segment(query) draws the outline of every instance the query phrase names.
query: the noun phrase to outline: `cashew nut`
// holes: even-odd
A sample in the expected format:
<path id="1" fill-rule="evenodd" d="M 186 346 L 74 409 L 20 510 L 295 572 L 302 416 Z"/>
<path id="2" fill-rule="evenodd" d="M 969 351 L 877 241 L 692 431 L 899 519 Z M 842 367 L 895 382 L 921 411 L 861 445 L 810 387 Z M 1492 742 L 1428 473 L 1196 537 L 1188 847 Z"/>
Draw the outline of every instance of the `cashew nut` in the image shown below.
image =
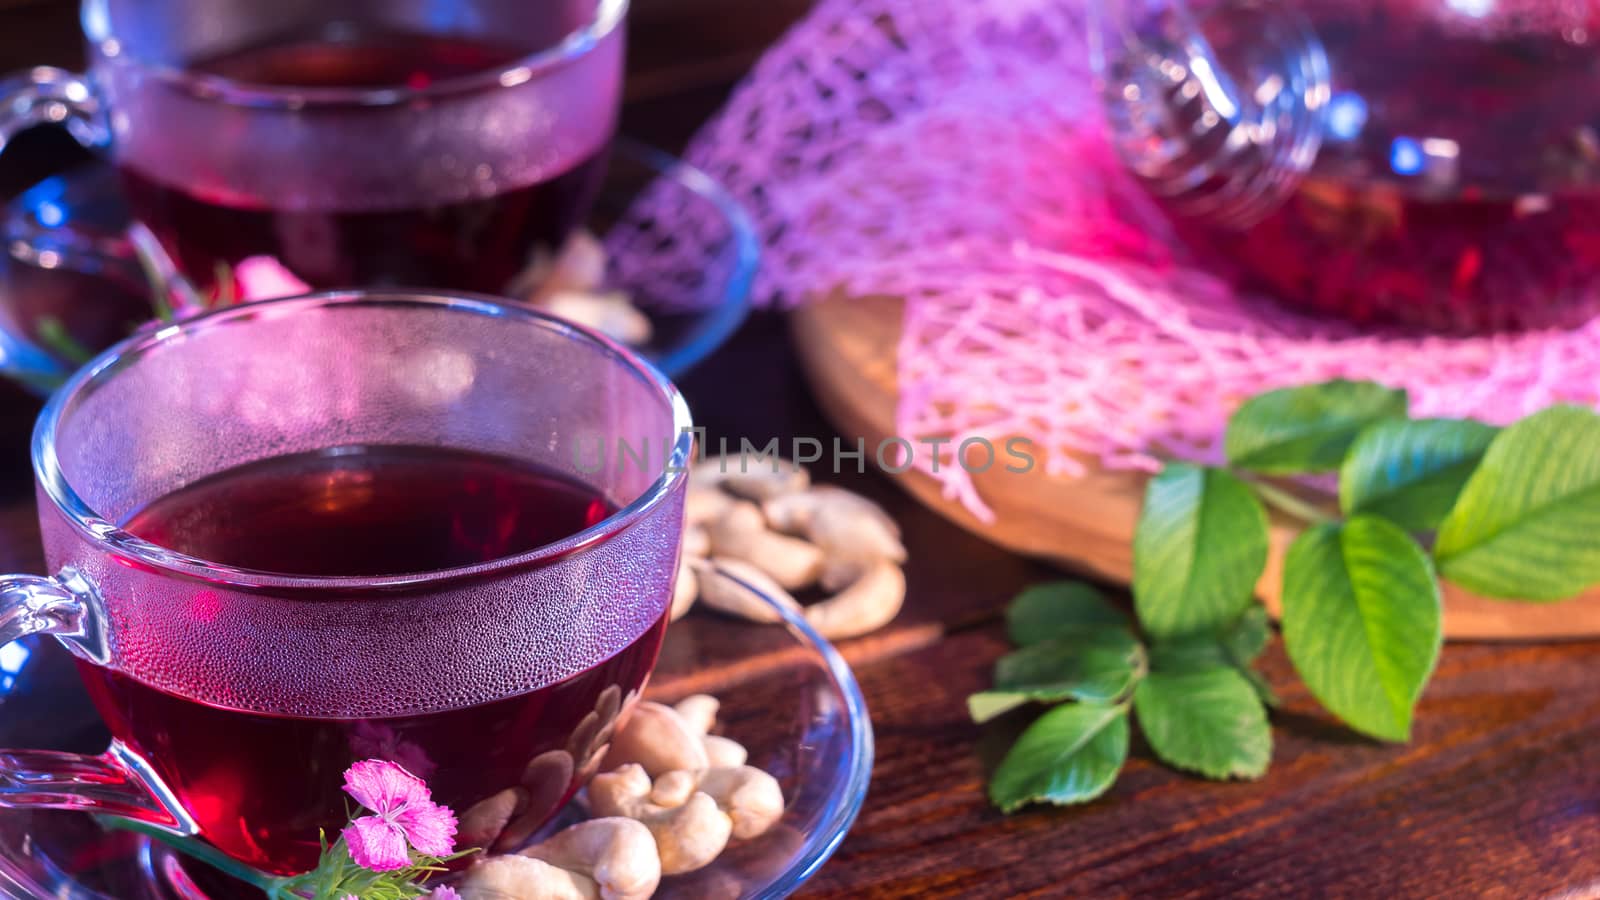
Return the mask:
<path id="1" fill-rule="evenodd" d="M 741 765 L 697 771 L 678 771 L 665 773 L 656 780 L 649 796 L 651 803 L 671 806 L 698 792 L 710 796 L 733 823 L 733 838 L 744 839 L 755 837 L 763 833 L 781 818 L 784 810 L 784 802 L 780 785 L 774 777 L 759 768 Z"/>
<path id="2" fill-rule="evenodd" d="M 678 714 L 687 727 L 702 735 L 709 733 L 715 725 L 717 713 L 720 709 L 720 701 L 713 696 L 706 694 L 695 694 L 686 697 L 673 705 L 672 710 Z"/>
<path id="3" fill-rule="evenodd" d="M 760 508 L 756 504 L 741 500 L 734 502 L 706 526 L 712 553 L 746 559 L 756 537 L 766 531 L 766 524 Z"/>
<path id="4" fill-rule="evenodd" d="M 882 508 L 868 499 L 831 485 L 818 485 L 803 493 L 768 498 L 763 504 L 764 516 L 774 529 L 804 535 L 831 557 L 857 559 L 886 559 L 904 563 L 907 553 L 901 541 L 899 527 Z"/>
<path id="5" fill-rule="evenodd" d="M 689 611 L 699 593 L 698 578 L 694 570 L 689 557 L 686 553 L 679 563 L 671 606 L 670 621 L 676 621 Z"/>
<path id="6" fill-rule="evenodd" d="M 748 758 L 748 751 L 739 743 L 729 738 L 707 733 L 714 727 L 720 703 L 716 698 L 705 694 L 696 694 L 685 698 L 674 705 L 673 709 L 690 729 L 699 734 L 711 768 L 736 767 L 744 764 Z"/>
<path id="7" fill-rule="evenodd" d="M 604 247 L 591 233 L 580 231 L 571 235 L 554 257 L 544 248 L 537 249 L 526 267 L 513 278 L 508 288 L 509 295 L 525 298 L 531 304 L 566 319 L 591 327 L 625 343 L 640 344 L 648 342 L 653 331 L 650 319 L 635 307 L 626 293 L 600 290 L 605 278 L 606 254 Z"/>
<path id="8" fill-rule="evenodd" d="M 703 735 L 702 742 L 711 768 L 737 767 L 745 764 L 748 759 L 748 752 L 744 746 L 736 741 L 719 735 Z"/>
<path id="9" fill-rule="evenodd" d="M 799 610 L 791 592 L 818 584 L 833 596 L 807 609 L 806 616 L 823 635 L 834 639 L 861 635 L 887 624 L 904 604 L 904 574 L 895 566 L 907 558 L 899 527 L 879 504 L 833 485 L 810 485 L 807 471 L 794 462 L 767 457 L 727 456 L 705 459 L 692 469 L 685 548 L 691 558 L 700 600 L 713 609 L 755 622 L 776 623 L 783 620 L 758 594 L 765 594 L 780 605 Z M 711 747 L 722 763 L 737 758 L 735 747 Z"/>
<path id="10" fill-rule="evenodd" d="M 892 620 L 903 604 L 906 588 L 905 577 L 899 566 L 889 560 L 880 560 L 870 565 L 849 587 L 834 596 L 805 608 L 804 617 L 820 634 L 830 639 L 840 639 L 858 636 L 875 630 Z"/>
<path id="11" fill-rule="evenodd" d="M 697 561 L 695 565 L 701 588 L 700 599 L 706 606 L 750 621 L 765 623 L 780 623 L 783 619 L 757 592 L 764 595 L 773 602 L 798 611 L 801 607 L 787 591 L 768 575 L 746 561 L 722 557 L 714 557 L 708 561 Z"/>
<path id="12" fill-rule="evenodd" d="M 709 533 L 703 525 L 687 525 L 684 532 L 683 551 L 685 555 L 695 558 L 704 558 L 711 555 L 711 541 Z"/>
<path id="13" fill-rule="evenodd" d="M 712 552 L 718 555 L 745 560 L 772 577 L 783 588 L 790 590 L 806 587 L 815 581 L 823 566 L 824 561 L 822 549 L 812 543 L 768 530 L 759 507 L 750 502 L 738 501 L 709 525 L 708 532 Z"/>
<path id="14" fill-rule="evenodd" d="M 687 525 L 703 525 L 721 516 L 735 501 L 728 494 L 713 486 L 704 486 L 691 483 L 686 492 L 685 505 L 685 521 Z"/>
<path id="15" fill-rule="evenodd" d="M 562 290 L 546 294 L 536 304 L 549 313 L 576 323 L 587 326 L 623 343 L 634 345 L 646 344 L 654 333 L 650 318 L 633 305 L 626 293 L 616 291 L 591 293 L 569 290 Z"/>
<path id="16" fill-rule="evenodd" d="M 522 297 L 538 306 L 547 295 L 560 291 L 588 291 L 598 288 L 604 281 L 607 255 L 603 246 L 593 234 L 583 229 L 570 234 L 556 255 L 543 246 L 535 249 L 527 266 L 515 276 L 507 287 L 508 296 Z"/>
<path id="17" fill-rule="evenodd" d="M 715 799 L 703 792 L 692 792 L 682 804 L 668 807 L 650 802 L 652 783 L 644 768 L 631 763 L 614 771 L 598 775 L 589 783 L 588 792 L 590 808 L 599 816 L 623 816 L 644 823 L 655 840 L 663 875 L 679 874 L 700 868 L 713 861 L 726 845 L 733 828 L 732 818 L 720 809 Z"/>
<path id="18" fill-rule="evenodd" d="M 726 455 L 707 458 L 694 466 L 691 472 L 691 480 L 697 484 L 709 487 L 719 486 L 736 495 L 759 501 L 784 494 L 805 490 L 810 480 L 806 470 L 793 461 L 766 456 Z"/>
<path id="19" fill-rule="evenodd" d="M 462 900 L 600 900 L 599 888 L 593 879 L 534 859 L 513 855 L 490 857 L 479 862 L 470 868 L 455 889 Z"/>
<path id="20" fill-rule="evenodd" d="M 654 893 L 663 870 L 651 831 L 642 823 L 626 817 L 596 818 L 568 827 L 541 843 L 522 851 L 522 855 L 589 878 L 598 886 L 601 900 L 643 900 Z"/>
<path id="21" fill-rule="evenodd" d="M 699 769 L 708 767 L 709 760 L 700 734 L 696 732 L 671 708 L 655 702 L 645 701 L 637 704 L 628 720 L 612 738 L 611 747 L 601 768 L 607 771 L 628 764 L 637 764 L 652 777 L 665 772 L 681 769 Z"/>

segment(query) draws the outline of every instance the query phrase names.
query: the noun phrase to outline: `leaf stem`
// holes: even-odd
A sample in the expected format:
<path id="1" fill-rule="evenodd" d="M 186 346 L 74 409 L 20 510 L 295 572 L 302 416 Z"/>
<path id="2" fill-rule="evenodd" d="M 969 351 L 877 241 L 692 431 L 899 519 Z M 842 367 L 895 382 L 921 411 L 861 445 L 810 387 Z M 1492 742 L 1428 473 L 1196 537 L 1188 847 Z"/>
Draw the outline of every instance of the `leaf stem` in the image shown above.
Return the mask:
<path id="1" fill-rule="evenodd" d="M 135 832 L 160 842 L 175 851 L 203 862 L 230 876 L 266 892 L 270 896 L 280 896 L 278 889 L 288 880 L 269 875 L 230 857 L 210 845 L 196 839 L 177 836 L 157 827 L 129 819 L 111 816 L 98 816 L 99 821 L 106 828 Z"/>
<path id="2" fill-rule="evenodd" d="M 1263 480 L 1246 477 L 1245 480 L 1268 506 L 1308 524 L 1320 524 L 1333 521 L 1333 518 L 1312 504 L 1307 502 L 1290 492 Z"/>

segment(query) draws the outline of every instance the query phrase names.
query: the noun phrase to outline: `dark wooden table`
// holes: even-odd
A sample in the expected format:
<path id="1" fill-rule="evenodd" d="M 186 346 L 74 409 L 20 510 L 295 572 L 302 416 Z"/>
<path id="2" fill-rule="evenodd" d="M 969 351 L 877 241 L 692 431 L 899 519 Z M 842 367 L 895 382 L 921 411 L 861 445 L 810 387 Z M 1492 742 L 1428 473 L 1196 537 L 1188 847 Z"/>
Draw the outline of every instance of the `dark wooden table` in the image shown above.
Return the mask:
<path id="1" fill-rule="evenodd" d="M 964 697 L 986 685 L 992 661 L 1007 649 L 998 617 L 1003 604 L 1018 588 L 1056 573 L 991 547 L 927 513 L 879 476 L 847 474 L 840 480 L 887 503 L 908 531 L 910 600 L 900 620 L 886 632 L 846 645 L 872 707 L 879 755 L 864 813 L 837 855 L 807 887 L 807 896 L 1061 896 L 1600 897 L 1600 644 L 1450 645 L 1420 708 L 1413 743 L 1382 747 L 1337 728 L 1294 680 L 1280 647 L 1268 652 L 1264 668 L 1286 703 L 1275 717 L 1275 766 L 1259 783 L 1215 784 L 1179 775 L 1154 763 L 1147 748 L 1135 741 L 1129 768 L 1106 797 L 1084 808 L 1034 809 L 1008 818 L 987 806 L 984 782 L 1015 722 L 977 728 L 965 716 Z M 806 8 L 803 0 L 635 0 L 625 132 L 672 148 L 681 145 L 767 43 Z M 730 344 L 682 384 L 712 437 L 833 437 L 809 398 L 780 317 L 760 313 Z M 41 571 L 25 455 L 27 409 L 12 399 L 0 406 L 20 410 L 0 417 L 0 569 Z M 79 55 L 70 3 L 0 0 L 0 70 L 38 62 L 74 63 Z M 16 156 L 36 161 L 67 151 L 58 136 L 35 136 L 0 166 L 0 190 L 16 189 Z"/>

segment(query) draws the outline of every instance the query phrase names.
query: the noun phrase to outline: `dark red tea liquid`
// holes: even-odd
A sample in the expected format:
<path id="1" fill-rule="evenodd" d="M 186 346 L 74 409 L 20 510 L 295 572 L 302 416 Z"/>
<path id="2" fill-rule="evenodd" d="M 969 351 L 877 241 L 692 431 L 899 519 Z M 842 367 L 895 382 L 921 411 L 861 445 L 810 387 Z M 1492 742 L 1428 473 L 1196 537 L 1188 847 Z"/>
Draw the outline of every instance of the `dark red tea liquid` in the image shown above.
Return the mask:
<path id="1" fill-rule="evenodd" d="M 452 807 L 468 826 L 474 806 L 499 794 L 512 800 L 513 812 L 461 837 L 483 845 L 534 828 L 568 799 L 597 737 L 619 711 L 620 700 L 642 686 L 657 657 L 666 617 L 597 666 L 553 685 L 491 702 L 417 715 L 376 718 L 306 718 L 221 708 L 167 693 L 121 674 L 80 662 L 89 691 L 112 732 L 149 759 L 200 825 L 205 837 L 226 852 L 268 871 L 291 874 L 317 863 L 319 827 L 334 833 L 344 822 L 349 799 L 340 790 L 343 770 L 360 759 L 383 758 L 399 763 L 428 782 L 436 800 Z M 524 552 L 578 532 L 606 517 L 614 507 L 593 489 L 514 460 L 462 451 L 385 446 L 355 447 L 269 459 L 214 475 L 151 503 L 124 526 L 145 539 L 213 561 L 283 573 L 322 576 L 392 574 L 457 567 Z"/>
<path id="2" fill-rule="evenodd" d="M 1480 21 L 1441 2 L 1405 0 L 1316 0 L 1301 5 L 1329 55 L 1333 84 L 1324 139 L 1310 174 L 1271 216 L 1243 232 L 1179 223 L 1195 244 L 1230 261 L 1247 285 L 1295 304 L 1362 323 L 1396 323 L 1449 333 L 1567 325 L 1595 314 L 1600 287 L 1600 22 L 1592 11 L 1571 30 L 1546 22 L 1527 29 L 1510 14 Z M 1202 26 L 1226 60 L 1231 49 L 1261 40 L 1249 2 L 1214 3 Z"/>
<path id="3" fill-rule="evenodd" d="M 252 205 L 240 205 L 228 185 L 208 185 L 197 172 L 195 182 L 178 185 L 159 181 L 130 163 L 121 166 L 124 183 L 134 215 L 153 230 L 183 271 L 202 280 L 222 263 L 232 265 L 255 254 L 275 257 L 308 284 L 318 288 L 399 285 L 499 292 L 528 262 L 534 247 L 557 247 L 587 211 L 605 171 L 603 149 L 536 183 L 506 185 L 490 196 L 445 203 L 399 197 L 383 209 L 289 209 L 276 207 L 269 196 Z M 466 38 L 402 32 L 366 34 L 339 32 L 248 47 L 191 63 L 189 69 L 259 86 L 322 88 L 426 87 L 441 80 L 500 69 L 527 55 L 530 49 Z M 329 183 L 329 196 L 337 196 L 337 184 Z"/>

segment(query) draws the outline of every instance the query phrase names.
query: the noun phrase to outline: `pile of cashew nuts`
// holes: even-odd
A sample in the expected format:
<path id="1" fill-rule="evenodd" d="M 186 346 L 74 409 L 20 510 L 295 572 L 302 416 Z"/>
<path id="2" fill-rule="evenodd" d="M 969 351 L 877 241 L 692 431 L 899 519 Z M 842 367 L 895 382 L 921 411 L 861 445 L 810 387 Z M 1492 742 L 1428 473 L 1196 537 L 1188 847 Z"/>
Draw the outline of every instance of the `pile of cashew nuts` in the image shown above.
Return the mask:
<path id="1" fill-rule="evenodd" d="M 696 600 L 717 611 L 755 622 L 774 623 L 780 618 L 751 588 L 781 604 L 800 611 L 808 623 L 827 639 L 858 637 L 882 627 L 898 615 L 907 586 L 901 565 L 907 557 L 897 525 L 876 503 L 833 485 L 813 485 L 806 469 L 796 463 L 771 457 L 729 455 L 704 459 L 692 468 L 686 504 L 684 550 L 672 607 L 673 620 L 687 613 Z M 829 596 L 802 608 L 792 592 L 819 586 Z"/>
<path id="2" fill-rule="evenodd" d="M 758 837 L 781 819 L 785 801 L 776 778 L 748 764 L 746 748 L 731 739 L 712 734 L 720 703 L 711 695 L 692 695 L 672 706 L 645 701 L 635 706 L 624 729 L 614 737 L 601 768 L 585 789 L 587 806 L 595 818 L 568 827 L 548 839 L 514 854 L 487 857 L 468 869 L 457 889 L 463 900 L 643 900 L 653 895 L 662 876 L 689 873 L 710 864 L 731 841 Z"/>
<path id="3" fill-rule="evenodd" d="M 558 254 L 552 254 L 543 247 L 536 249 L 529 263 L 507 286 L 507 295 L 525 300 L 535 307 L 578 324 L 587 326 L 625 344 L 639 346 L 648 343 L 653 333 L 651 319 L 635 306 L 626 292 L 604 287 L 607 258 L 604 246 L 591 232 L 581 230 L 573 233 L 564 243 Z"/>
<path id="4" fill-rule="evenodd" d="M 774 776 L 747 763 L 747 750 L 734 740 L 713 733 L 720 703 L 712 696 L 692 695 L 672 706 L 646 701 L 636 704 L 581 796 L 592 817 L 517 853 L 490 856 L 469 867 L 457 889 L 463 900 L 640 900 L 653 896 L 662 877 L 693 872 L 711 864 L 731 842 L 759 837 L 780 820 L 786 801 Z M 679 619 L 698 601 L 711 609 L 750 621 L 768 623 L 782 621 L 758 592 L 799 612 L 823 636 L 836 640 L 866 634 L 891 622 L 903 604 L 906 585 L 901 565 L 907 556 L 897 526 L 881 508 L 862 497 L 833 486 L 812 484 L 808 472 L 798 464 L 769 457 L 714 457 L 698 463 L 691 472 L 686 504 L 684 550 L 670 615 Z M 816 587 L 830 595 L 803 608 L 791 592 Z"/>

